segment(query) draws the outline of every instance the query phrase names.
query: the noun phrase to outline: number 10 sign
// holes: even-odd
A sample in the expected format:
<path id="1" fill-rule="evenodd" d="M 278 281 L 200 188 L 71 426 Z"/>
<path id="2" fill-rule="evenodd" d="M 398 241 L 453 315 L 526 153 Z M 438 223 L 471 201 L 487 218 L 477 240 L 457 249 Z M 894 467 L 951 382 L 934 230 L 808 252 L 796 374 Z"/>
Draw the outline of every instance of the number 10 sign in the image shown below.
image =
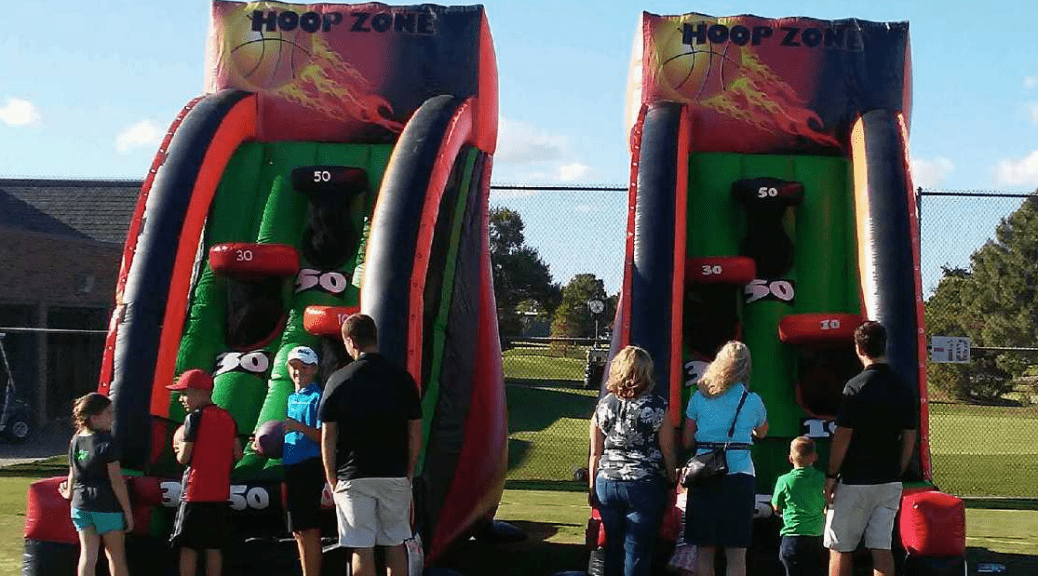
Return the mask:
<path id="1" fill-rule="evenodd" d="M 932 363 L 969 363 L 970 359 L 970 339 L 965 337 L 932 336 L 931 339 L 930 354 Z"/>

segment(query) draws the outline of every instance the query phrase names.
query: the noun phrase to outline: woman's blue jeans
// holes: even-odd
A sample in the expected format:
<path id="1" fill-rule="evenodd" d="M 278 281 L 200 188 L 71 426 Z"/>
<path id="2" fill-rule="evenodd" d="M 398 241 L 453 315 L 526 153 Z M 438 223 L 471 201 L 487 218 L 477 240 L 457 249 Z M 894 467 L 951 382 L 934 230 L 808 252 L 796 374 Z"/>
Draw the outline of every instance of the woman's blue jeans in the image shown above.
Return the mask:
<path id="1" fill-rule="evenodd" d="M 654 544 L 659 534 L 666 497 L 666 484 L 662 478 L 656 477 L 632 481 L 611 480 L 598 476 L 595 483 L 596 495 L 600 504 L 599 509 L 606 533 L 605 576 L 646 576 L 650 574 Z"/>

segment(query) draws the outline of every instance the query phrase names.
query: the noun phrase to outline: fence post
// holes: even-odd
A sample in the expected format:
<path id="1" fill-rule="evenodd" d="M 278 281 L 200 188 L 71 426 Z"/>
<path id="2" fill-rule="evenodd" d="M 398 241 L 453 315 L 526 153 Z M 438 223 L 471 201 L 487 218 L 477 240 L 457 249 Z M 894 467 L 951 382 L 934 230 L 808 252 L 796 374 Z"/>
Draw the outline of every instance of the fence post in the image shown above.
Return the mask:
<path id="1" fill-rule="evenodd" d="M 48 419 L 48 388 L 50 381 L 49 367 L 48 332 L 42 331 L 35 334 L 36 344 L 37 376 L 36 391 L 36 427 L 44 426 Z M 48 324 L 48 304 L 42 300 L 37 303 L 35 314 L 35 325 L 45 328 Z"/>

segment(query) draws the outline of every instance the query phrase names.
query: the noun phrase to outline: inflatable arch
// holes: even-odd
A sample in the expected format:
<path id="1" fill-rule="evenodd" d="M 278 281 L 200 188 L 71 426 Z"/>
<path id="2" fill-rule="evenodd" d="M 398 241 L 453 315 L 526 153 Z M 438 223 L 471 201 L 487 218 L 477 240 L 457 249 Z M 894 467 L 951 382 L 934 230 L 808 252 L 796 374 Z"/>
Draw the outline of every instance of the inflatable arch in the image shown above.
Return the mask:
<path id="1" fill-rule="evenodd" d="M 643 13 L 632 59 L 627 117 L 632 158 L 624 279 L 615 323 L 612 353 L 628 343 L 645 347 L 656 361 L 657 393 L 668 397 L 673 425 L 679 426 L 696 381 L 723 342 L 733 339 L 745 341 L 753 355 L 752 389 L 761 395 L 769 413 L 770 436 L 754 445 L 759 518 L 771 517 L 770 494 L 778 476 L 788 471 L 788 443 L 804 433 L 816 439 L 823 467 L 844 383 L 861 369 L 853 351 L 852 332 L 863 319 L 880 320 L 889 330 L 889 363 L 919 398 L 920 435 L 905 483 L 905 494 L 933 491 L 929 453 L 917 204 L 909 170 L 908 140 L 911 99 L 911 66 L 907 23 L 879 23 L 856 20 L 823 21 L 807 18 L 767 19 L 753 16 L 715 17 L 698 14 L 663 16 Z"/>
<path id="2" fill-rule="evenodd" d="M 338 334 L 343 316 L 359 309 L 375 317 L 382 353 L 405 365 L 420 385 L 424 412 L 423 451 L 414 493 L 427 560 L 438 558 L 452 541 L 491 520 L 504 486 L 507 435 L 505 401 L 487 235 L 487 201 L 497 125 L 496 62 L 483 7 L 246 3 L 217 0 L 213 3 L 206 94 L 190 102 L 176 118 L 161 145 L 143 187 L 125 249 L 98 390 L 112 397 L 116 412 L 114 433 L 123 448 L 122 463 L 130 474 L 137 523 L 130 557 L 152 565 L 169 531 L 179 491 L 170 438 L 185 414 L 164 387 L 186 369 L 201 368 L 215 375 L 214 400 L 232 413 L 243 441 L 263 422 L 283 419 L 292 385 L 284 365 L 288 350 L 297 345 L 309 345 L 321 353 L 323 378 L 347 359 Z M 231 477 L 234 539 L 228 564 L 248 567 L 250 573 L 294 573 L 295 548 L 284 541 L 280 463 L 248 450 Z M 55 479 L 33 485 L 28 500 L 25 574 L 72 574 L 76 541 L 65 502 L 55 498 Z"/>

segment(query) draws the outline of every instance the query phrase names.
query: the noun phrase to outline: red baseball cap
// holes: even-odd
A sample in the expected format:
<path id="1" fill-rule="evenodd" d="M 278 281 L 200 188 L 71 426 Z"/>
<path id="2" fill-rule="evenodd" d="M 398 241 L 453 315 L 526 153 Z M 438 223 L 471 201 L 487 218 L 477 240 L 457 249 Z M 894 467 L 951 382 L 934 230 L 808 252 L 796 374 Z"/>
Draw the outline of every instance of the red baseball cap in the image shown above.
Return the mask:
<path id="1" fill-rule="evenodd" d="M 177 391 L 188 389 L 212 390 L 214 386 L 213 379 L 211 375 L 204 371 L 199 369 L 190 369 L 181 374 L 175 383 L 165 387 L 170 390 Z"/>

